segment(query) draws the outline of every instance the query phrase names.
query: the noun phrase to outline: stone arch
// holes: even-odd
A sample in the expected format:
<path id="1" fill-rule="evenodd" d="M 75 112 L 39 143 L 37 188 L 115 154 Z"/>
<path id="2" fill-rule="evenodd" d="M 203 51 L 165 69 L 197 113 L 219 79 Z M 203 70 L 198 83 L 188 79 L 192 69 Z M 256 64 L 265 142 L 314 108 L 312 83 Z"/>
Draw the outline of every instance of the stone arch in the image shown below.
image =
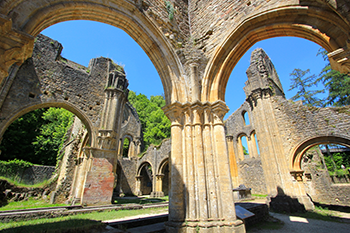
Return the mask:
<path id="1" fill-rule="evenodd" d="M 129 152 L 131 148 L 131 144 L 133 143 L 133 137 L 131 135 L 127 134 L 126 134 L 122 136 L 120 140 L 120 149 L 119 154 L 123 155 L 121 156 L 124 157 L 124 153 L 123 148 L 125 140 L 126 139 L 130 140 L 129 141 L 128 155 L 127 158 L 129 158 L 129 153 L 131 152 Z"/>
<path id="2" fill-rule="evenodd" d="M 348 147 L 350 147 L 350 137 L 342 135 L 322 135 L 324 136 L 320 136 L 308 138 L 299 143 L 298 145 L 294 147 L 290 154 L 290 169 L 292 172 L 297 171 L 301 171 L 301 165 L 302 155 L 309 149 L 314 146 L 322 144 L 339 144 Z"/>
<path id="3" fill-rule="evenodd" d="M 143 195 L 147 195 L 152 193 L 154 184 L 153 180 L 154 172 L 152 164 L 148 161 L 144 161 L 139 167 L 137 171 L 137 177 L 136 177 L 139 181 L 139 185 L 138 183 L 139 189 L 139 194 Z M 152 173 L 150 177 L 149 173 L 145 170 L 147 165 L 150 165 Z M 148 174 L 145 174 L 146 173 Z"/>
<path id="4" fill-rule="evenodd" d="M 274 37 L 289 36 L 293 36 L 303 38 L 312 41 L 321 46 L 330 53 L 340 48 L 347 48 L 348 33 L 350 32 L 350 26 L 337 14 L 329 9 L 303 6 L 286 6 L 275 9 L 271 9 L 246 18 L 231 32 L 228 35 L 212 56 L 206 68 L 202 83 L 203 88 L 202 93 L 202 101 L 208 101 L 225 100 L 225 92 L 227 83 L 230 75 L 234 67 L 247 50 L 257 42 Z"/>
<path id="5" fill-rule="evenodd" d="M 245 137 L 247 142 L 247 147 L 248 145 L 248 137 L 246 133 L 240 133 L 239 135 L 238 133 L 237 140 L 238 158 L 242 161 L 248 157 L 244 155 L 243 145 L 242 138 Z M 249 151 L 247 152 L 250 153 L 250 152 L 249 149 L 250 148 L 245 148 Z M 250 154 L 249 153 L 249 157 L 250 157 Z"/>
<path id="6" fill-rule="evenodd" d="M 164 169 L 167 164 L 169 164 L 169 158 L 165 158 L 159 165 L 158 169 L 157 170 L 157 174 L 163 174 Z"/>
<path id="7" fill-rule="evenodd" d="M 72 20 L 90 20 L 108 24 L 122 29 L 136 41 L 149 57 L 158 72 L 162 82 L 167 104 L 177 100 L 182 102 L 186 102 L 186 95 L 185 86 L 180 84 L 184 82 L 184 71 L 178 58 L 171 46 L 161 32 L 147 16 L 142 11 L 142 7 L 127 0 L 116 1 L 105 3 L 97 0 L 83 1 L 73 1 L 59 0 L 51 4 L 44 0 L 32 0 L 28 1 L 20 0 L 15 1 L 8 1 L 1 4 L 0 14 L 7 16 L 12 22 L 12 27 L 21 33 L 33 36 L 33 38 L 46 28 L 57 23 Z"/>
<path id="8" fill-rule="evenodd" d="M 89 137 L 87 144 L 91 145 L 94 137 L 92 135 L 93 131 L 92 130 L 92 123 L 89 119 L 87 115 L 78 108 L 72 104 L 68 102 L 62 101 L 58 101 L 56 102 L 48 102 L 37 104 L 26 105 L 14 112 L 5 119 L 0 125 L 0 137 L 2 137 L 5 132 L 12 122 L 13 122 L 18 118 L 23 115 L 29 112 L 36 110 L 36 109 L 54 107 L 63 108 L 71 112 L 77 116 L 83 123 L 86 127 L 88 132 L 88 139 Z"/>
<path id="9" fill-rule="evenodd" d="M 165 196 L 169 195 L 170 180 L 169 177 L 170 179 L 169 173 L 170 175 L 169 162 L 169 158 L 170 157 L 166 158 L 159 164 L 159 166 L 157 174 L 157 191 L 162 194 L 158 195 L 160 196 Z"/>
<path id="10" fill-rule="evenodd" d="M 153 166 L 151 162 L 149 161 L 143 161 L 139 166 L 137 170 L 137 176 L 141 176 L 140 175 L 142 168 L 148 164 L 151 166 L 152 171 L 153 173 Z"/>
<path id="11" fill-rule="evenodd" d="M 250 116 L 248 112 L 249 111 L 243 110 L 241 114 L 242 114 L 242 118 L 243 118 L 244 125 L 250 125 L 251 124 L 250 120 Z"/>

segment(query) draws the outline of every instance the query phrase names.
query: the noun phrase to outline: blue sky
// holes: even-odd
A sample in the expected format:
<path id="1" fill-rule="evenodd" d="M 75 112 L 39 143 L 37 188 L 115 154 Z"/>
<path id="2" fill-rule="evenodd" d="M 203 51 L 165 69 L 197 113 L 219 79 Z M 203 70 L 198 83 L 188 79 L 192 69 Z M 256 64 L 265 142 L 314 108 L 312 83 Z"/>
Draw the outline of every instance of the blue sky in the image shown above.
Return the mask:
<path id="1" fill-rule="evenodd" d="M 160 95 L 164 93 L 161 81 L 155 68 L 149 58 L 137 43 L 128 35 L 123 31 L 110 25 L 89 21 L 69 21 L 53 25 L 45 30 L 41 33 L 60 42 L 63 46 L 62 56 L 73 61 L 85 66 L 88 66 L 90 59 L 102 56 L 111 58 L 115 62 L 124 66 L 129 82 L 129 89 L 148 96 L 155 95 Z M 326 64 L 321 56 L 316 56 L 320 46 L 312 42 L 303 39 L 291 37 L 282 37 L 265 40 L 257 43 L 251 47 L 241 59 L 234 69 L 229 80 L 226 91 L 226 102 L 230 110 L 225 119 L 237 109 L 245 101 L 245 95 L 243 91 L 244 82 L 248 79 L 245 73 L 249 65 L 251 52 L 257 48 L 263 48 L 274 64 L 283 86 L 287 98 L 292 97 L 297 91 L 292 92 L 288 91 L 290 84 L 290 74 L 295 68 L 299 68 L 303 70 L 310 69 L 311 74 L 318 74 Z"/>

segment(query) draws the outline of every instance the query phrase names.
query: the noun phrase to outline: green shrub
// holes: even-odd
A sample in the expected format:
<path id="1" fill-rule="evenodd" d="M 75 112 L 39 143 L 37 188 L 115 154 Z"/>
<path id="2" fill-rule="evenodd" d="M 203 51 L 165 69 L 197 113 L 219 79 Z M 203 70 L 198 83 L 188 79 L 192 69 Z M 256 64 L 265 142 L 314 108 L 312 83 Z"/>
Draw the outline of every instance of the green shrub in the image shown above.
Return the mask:
<path id="1" fill-rule="evenodd" d="M 6 161 L 0 161 L 0 176 L 3 176 L 9 178 L 13 180 L 17 180 L 20 179 L 25 169 L 30 167 L 34 165 L 33 164 L 29 162 L 21 160 L 15 159 L 14 160 Z"/>

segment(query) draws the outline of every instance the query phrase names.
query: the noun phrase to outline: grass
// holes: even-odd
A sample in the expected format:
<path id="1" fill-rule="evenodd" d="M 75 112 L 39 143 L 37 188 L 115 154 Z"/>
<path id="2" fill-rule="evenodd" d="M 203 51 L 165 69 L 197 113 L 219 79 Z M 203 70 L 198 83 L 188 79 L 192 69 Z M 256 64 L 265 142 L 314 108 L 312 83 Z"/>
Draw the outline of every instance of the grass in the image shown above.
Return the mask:
<path id="1" fill-rule="evenodd" d="M 252 194 L 251 196 L 253 197 L 264 198 L 268 196 L 267 194 Z"/>
<path id="2" fill-rule="evenodd" d="M 14 221 L 7 223 L 2 223 L 0 226 L 0 231 L 3 233 L 17 233 L 24 232 L 28 233 L 32 232 L 39 233 L 43 232 L 47 233 L 51 232 L 55 233 L 66 232 L 88 232 L 85 230 L 97 229 L 101 229 L 105 226 L 100 221 L 116 219 L 132 216 L 144 214 L 152 214 L 161 213 L 167 210 L 168 206 L 163 208 L 152 208 L 148 209 L 109 211 L 88 213 L 49 219 L 39 219 L 23 221 Z"/>
<path id="3" fill-rule="evenodd" d="M 340 222 L 340 217 L 333 212 L 329 210 L 327 209 L 329 208 L 324 208 L 317 206 L 316 205 L 314 211 L 310 211 L 303 213 L 296 213 L 295 215 L 306 218 L 316 219 L 325 221 Z"/>
<path id="4" fill-rule="evenodd" d="M 43 188 L 49 185 L 54 180 L 46 180 L 40 183 L 38 183 L 34 185 L 24 184 L 17 181 L 16 180 L 1 176 L 0 175 L 0 180 L 5 180 L 12 185 L 13 185 L 20 188 Z"/>
<path id="5" fill-rule="evenodd" d="M 50 207 L 65 206 L 68 204 L 51 204 L 46 200 L 43 199 L 35 200 L 33 198 L 29 198 L 29 200 L 25 201 L 13 202 L 9 202 L 7 205 L 0 207 L 0 211 L 12 210 L 21 209 L 28 209 L 35 208 Z"/>

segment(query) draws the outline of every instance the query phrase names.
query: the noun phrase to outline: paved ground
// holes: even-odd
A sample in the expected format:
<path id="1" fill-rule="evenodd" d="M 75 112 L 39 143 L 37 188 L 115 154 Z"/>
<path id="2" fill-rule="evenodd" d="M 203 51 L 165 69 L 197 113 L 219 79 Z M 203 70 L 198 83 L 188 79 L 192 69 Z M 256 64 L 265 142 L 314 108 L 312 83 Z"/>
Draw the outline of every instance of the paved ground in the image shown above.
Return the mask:
<path id="1" fill-rule="evenodd" d="M 350 213 L 343 213 L 339 212 L 336 214 L 344 219 L 344 223 L 325 221 L 313 219 L 309 219 L 281 214 L 275 213 L 270 213 L 270 215 L 277 219 L 281 220 L 284 224 L 282 228 L 276 229 L 264 229 L 257 227 L 252 229 L 248 229 L 248 233 L 254 232 L 265 233 L 275 233 L 279 232 L 288 233 L 350 233 Z"/>

